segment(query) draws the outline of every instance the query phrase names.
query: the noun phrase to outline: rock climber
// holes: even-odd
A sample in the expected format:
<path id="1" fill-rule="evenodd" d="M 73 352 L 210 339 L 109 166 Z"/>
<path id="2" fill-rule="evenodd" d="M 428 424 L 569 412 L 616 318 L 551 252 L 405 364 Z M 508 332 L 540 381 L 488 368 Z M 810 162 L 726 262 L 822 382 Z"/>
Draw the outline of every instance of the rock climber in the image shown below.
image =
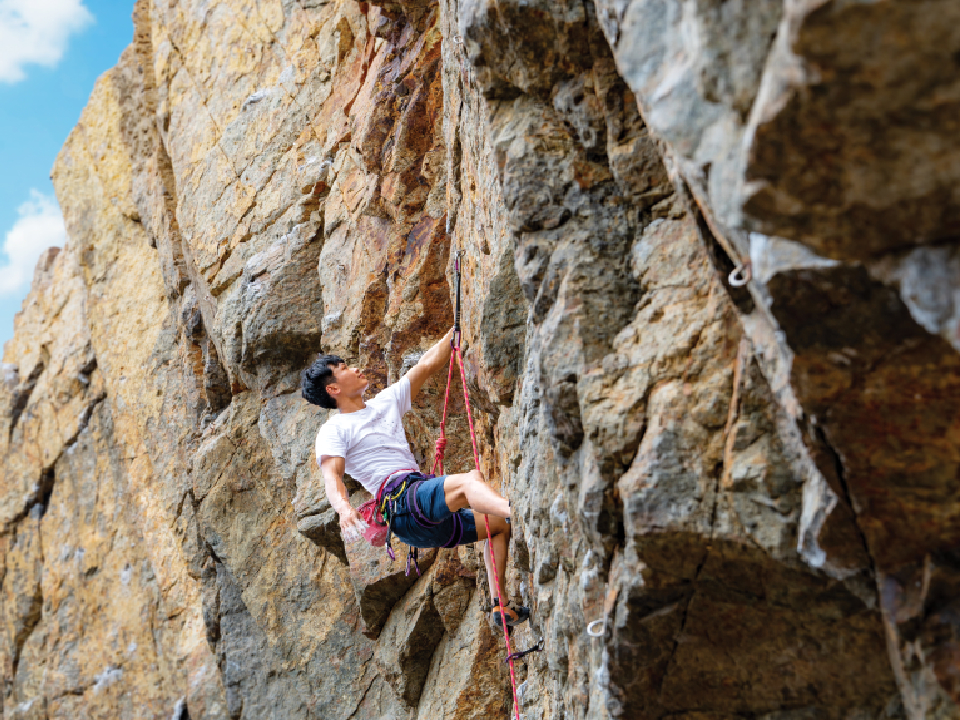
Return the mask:
<path id="1" fill-rule="evenodd" d="M 343 478 L 347 472 L 377 499 L 377 511 L 384 513 L 386 499 L 394 510 L 388 521 L 391 532 L 413 548 L 452 547 L 487 539 L 483 514 L 489 516 L 490 538 L 495 552 L 497 577 L 503 589 L 510 535 L 510 507 L 508 501 L 488 485 L 479 470 L 435 477 L 421 473 L 409 445 L 401 420 L 428 378 L 448 365 L 452 349 L 453 328 L 400 379 L 366 402 L 363 396 L 369 382 L 363 372 L 334 355 L 319 356 L 302 374 L 302 397 L 309 402 L 324 408 L 340 410 L 322 425 L 316 439 L 316 455 L 324 480 L 327 497 L 339 516 L 344 542 L 359 540 L 369 525 L 350 504 Z M 494 594 L 491 601 L 494 621 L 501 628 L 504 615 L 510 627 L 529 619 L 529 608 L 521 607 L 501 609 Z M 493 570 L 488 551 L 483 554 L 492 595 L 495 591 Z"/>

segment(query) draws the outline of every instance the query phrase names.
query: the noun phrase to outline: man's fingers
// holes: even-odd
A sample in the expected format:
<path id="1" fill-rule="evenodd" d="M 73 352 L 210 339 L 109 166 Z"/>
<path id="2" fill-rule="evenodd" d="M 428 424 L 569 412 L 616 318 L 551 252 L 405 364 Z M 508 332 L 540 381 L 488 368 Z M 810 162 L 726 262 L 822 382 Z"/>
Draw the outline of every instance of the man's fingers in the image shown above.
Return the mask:
<path id="1" fill-rule="evenodd" d="M 344 542 L 351 542 L 360 539 L 368 526 L 366 522 L 358 517 L 345 526 L 342 527 L 342 534 Z"/>

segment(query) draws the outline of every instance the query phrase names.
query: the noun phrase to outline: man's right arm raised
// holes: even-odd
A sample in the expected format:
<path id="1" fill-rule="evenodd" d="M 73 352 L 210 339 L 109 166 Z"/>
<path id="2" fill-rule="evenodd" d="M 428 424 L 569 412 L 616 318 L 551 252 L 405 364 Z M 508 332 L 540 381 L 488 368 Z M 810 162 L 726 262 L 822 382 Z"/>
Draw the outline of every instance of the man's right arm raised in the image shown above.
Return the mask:
<path id="1" fill-rule="evenodd" d="M 333 456 L 325 456 L 321 465 L 322 474 L 324 478 L 327 497 L 331 505 L 337 512 L 340 518 L 340 525 L 344 542 L 348 542 L 359 539 L 367 526 L 357 511 L 350 505 L 347 491 L 343 480 L 345 464 L 344 458 Z"/>

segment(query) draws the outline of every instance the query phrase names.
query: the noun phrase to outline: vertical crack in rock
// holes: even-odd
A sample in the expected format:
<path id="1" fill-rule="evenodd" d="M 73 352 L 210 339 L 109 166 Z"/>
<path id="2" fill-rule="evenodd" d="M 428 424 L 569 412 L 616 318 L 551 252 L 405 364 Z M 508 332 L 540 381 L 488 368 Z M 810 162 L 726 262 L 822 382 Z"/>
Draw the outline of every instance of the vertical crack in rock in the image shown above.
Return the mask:
<path id="1" fill-rule="evenodd" d="M 29 598 L 27 607 L 23 609 L 18 608 L 19 612 L 14 618 L 12 655 L 11 660 L 11 673 L 9 678 L 5 677 L 5 685 L 13 682 L 16 678 L 21 659 L 22 652 L 27 641 L 39 624 L 43 613 L 43 591 L 41 578 L 37 578 L 33 594 Z M 41 545 L 40 537 L 41 528 L 40 521 L 43 517 L 44 507 L 39 502 L 32 507 L 29 515 L 29 519 L 36 522 L 37 544 Z M 12 532 L 12 541 L 15 546 L 17 534 L 15 527 Z M 41 554 L 38 561 L 42 565 L 43 559 Z"/>
<path id="2" fill-rule="evenodd" d="M 73 434 L 64 440 L 59 453 L 41 473 L 30 494 L 27 498 L 20 513 L 7 523 L 4 531 L 22 520 L 35 509 L 39 512 L 41 519 L 46 512 L 56 483 L 55 467 L 63 454 L 75 446 L 79 438 L 87 428 L 92 417 L 97 408 L 106 398 L 106 393 L 100 393 L 91 398 L 88 405 L 84 406 L 81 411 Z M 97 366 L 94 360 L 83 367 L 91 372 Z"/>
<path id="3" fill-rule="evenodd" d="M 208 324 L 212 322 L 216 307 L 208 292 L 204 292 L 205 285 L 200 283 L 195 265 L 189 255 L 189 249 L 184 246 L 178 216 L 178 201 L 180 197 L 172 161 L 166 147 L 167 134 L 163 119 L 158 113 L 158 88 L 154 70 L 155 57 L 150 12 L 146 2 L 139 0 L 134 9 L 134 45 L 137 54 L 143 101 L 144 121 L 150 129 L 148 136 L 152 142 L 160 184 L 160 200 L 162 204 L 154 231 L 162 235 L 158 245 L 166 285 L 171 298 L 177 298 L 191 281 L 195 286 L 200 300 L 201 311 L 205 314 Z"/>
<path id="4" fill-rule="evenodd" d="M 842 489 L 845 502 L 853 510 L 853 522 L 862 546 L 863 551 L 869 560 L 871 576 L 876 576 L 876 564 L 865 534 L 858 519 L 858 508 L 851 496 L 842 459 L 837 451 L 830 443 L 824 428 L 816 426 L 816 437 L 824 446 L 833 462 L 838 480 Z"/>
<path id="5" fill-rule="evenodd" d="M 687 624 L 690 607 L 697 592 L 697 584 L 711 550 L 707 549 L 697 566 L 690 583 L 690 588 L 682 609 L 678 627 L 673 642 L 672 646 L 665 664 L 663 673 L 660 679 L 657 695 L 659 702 L 663 703 L 663 689 L 671 670 L 671 666 L 675 663 L 679 646 L 682 641 Z"/>
<path id="6" fill-rule="evenodd" d="M 376 675 L 372 675 L 371 679 L 364 689 L 362 694 L 358 700 L 356 705 L 351 713 L 347 716 L 347 720 L 351 720 L 355 717 L 362 706 L 370 690 L 378 678 Z"/>
<path id="7" fill-rule="evenodd" d="M 181 698 L 177 702 L 171 715 L 169 720 L 190 720 L 190 716 L 188 706 L 185 698 Z"/>
<path id="8" fill-rule="evenodd" d="M 10 411 L 9 436 L 12 440 L 14 432 L 22 414 L 29 403 L 31 395 L 37 383 L 45 368 L 44 362 L 41 358 L 33 368 L 26 379 L 20 383 L 13 397 L 13 402 Z"/>
<path id="9" fill-rule="evenodd" d="M 706 247 L 727 293 L 742 315 L 748 315 L 754 311 L 754 300 L 749 290 L 744 287 L 734 287 L 730 285 L 730 276 L 737 266 L 710 227 L 701 209 L 688 188 L 685 193 L 689 199 L 688 204 L 696 221 L 700 236 Z"/>
<path id="10" fill-rule="evenodd" d="M 38 484 L 38 487 L 34 502 L 30 510 L 37 508 L 41 519 L 46 514 L 55 485 L 55 472 L 52 467 L 43 473 Z"/>

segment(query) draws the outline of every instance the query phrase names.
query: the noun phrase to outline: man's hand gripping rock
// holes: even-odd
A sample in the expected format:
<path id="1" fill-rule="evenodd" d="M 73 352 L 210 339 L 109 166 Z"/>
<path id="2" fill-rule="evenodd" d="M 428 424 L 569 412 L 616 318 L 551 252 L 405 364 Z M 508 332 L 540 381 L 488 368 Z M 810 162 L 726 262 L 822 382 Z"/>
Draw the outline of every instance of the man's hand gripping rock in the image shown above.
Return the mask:
<path id="1" fill-rule="evenodd" d="M 361 539 L 368 526 L 358 512 L 346 500 L 340 499 L 333 506 L 340 518 L 340 525 L 344 543 L 355 541 Z"/>

